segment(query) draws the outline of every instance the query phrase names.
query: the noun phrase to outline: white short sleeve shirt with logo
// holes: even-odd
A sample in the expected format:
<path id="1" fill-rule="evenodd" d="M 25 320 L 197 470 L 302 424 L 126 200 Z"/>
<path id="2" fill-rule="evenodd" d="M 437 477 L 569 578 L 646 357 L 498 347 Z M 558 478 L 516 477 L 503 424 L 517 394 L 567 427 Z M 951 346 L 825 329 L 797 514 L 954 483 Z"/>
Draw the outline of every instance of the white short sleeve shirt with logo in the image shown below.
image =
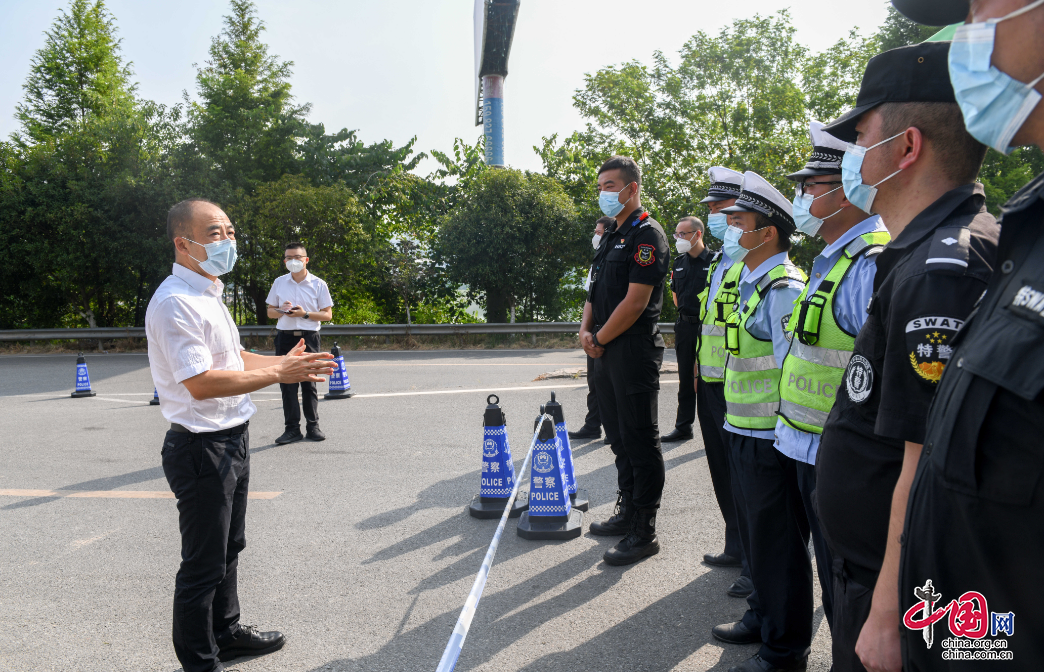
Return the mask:
<path id="1" fill-rule="evenodd" d="M 182 382 L 210 370 L 244 371 L 238 330 L 222 298 L 224 284 L 219 280 L 213 281 L 179 264 L 174 264 L 172 273 L 159 287 L 150 301 L 146 315 L 146 331 L 151 372 L 161 402 L 160 409 L 167 421 L 181 425 L 195 433 L 225 430 L 244 424 L 257 410 L 247 394 L 203 400 L 195 400 Z"/>
<path id="2" fill-rule="evenodd" d="M 266 299 L 266 304 L 279 308 L 284 302 L 288 301 L 295 306 L 300 306 L 305 312 L 314 313 L 332 306 L 333 304 L 327 284 L 322 280 L 306 271 L 306 276 L 300 283 L 295 281 L 290 273 L 277 277 Z M 321 322 L 315 320 L 283 315 L 277 322 L 277 329 L 287 331 L 299 330 L 304 331 L 319 331 Z"/>

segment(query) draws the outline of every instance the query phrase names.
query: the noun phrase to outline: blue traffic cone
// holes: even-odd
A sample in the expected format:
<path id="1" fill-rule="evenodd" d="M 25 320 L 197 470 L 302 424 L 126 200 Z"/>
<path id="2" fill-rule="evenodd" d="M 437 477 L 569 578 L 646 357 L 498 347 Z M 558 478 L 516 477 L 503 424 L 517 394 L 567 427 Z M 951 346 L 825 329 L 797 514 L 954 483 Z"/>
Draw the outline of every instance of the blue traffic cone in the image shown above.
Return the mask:
<path id="1" fill-rule="evenodd" d="M 158 392 L 156 388 L 154 386 L 154 397 L 149 401 L 150 405 L 160 405 L 160 401 L 158 396 Z"/>
<path id="2" fill-rule="evenodd" d="M 551 415 L 555 426 L 557 438 L 560 443 L 563 457 L 563 466 L 565 474 L 568 492 L 572 503 L 572 507 L 580 511 L 588 511 L 589 505 L 587 491 L 579 488 L 576 480 L 567 426 L 565 422 L 561 404 L 556 401 L 555 393 L 551 391 L 551 400 L 545 404 L 546 412 Z"/>
<path id="3" fill-rule="evenodd" d="M 82 397 L 91 397 L 97 394 L 91 390 L 90 379 L 86 362 L 82 352 L 79 352 L 76 366 L 76 389 L 70 396 L 75 398 Z"/>
<path id="4" fill-rule="evenodd" d="M 324 395 L 324 399 L 345 399 L 353 396 L 350 383 L 348 379 L 344 359 L 336 342 L 330 352 L 333 356 L 336 367 L 334 371 L 330 376 L 328 382 L 328 393 Z"/>
<path id="5" fill-rule="evenodd" d="M 484 416 L 484 437 L 482 455 L 480 494 L 475 496 L 468 508 L 470 515 L 482 519 L 500 518 L 515 484 L 514 466 L 506 432 L 506 416 L 498 405 L 499 397 L 490 394 Z M 525 491 L 520 491 L 513 502 L 509 517 L 517 517 L 529 506 Z"/>
<path id="6" fill-rule="evenodd" d="M 560 540 L 577 538 L 582 534 L 583 513 L 573 508 L 567 491 L 562 453 L 552 421 L 544 415 L 544 407 L 542 407 L 542 415 L 535 423 L 535 431 L 540 427 L 532 458 L 530 476 L 529 509 L 521 515 L 517 528 L 517 535 L 530 540 Z"/>

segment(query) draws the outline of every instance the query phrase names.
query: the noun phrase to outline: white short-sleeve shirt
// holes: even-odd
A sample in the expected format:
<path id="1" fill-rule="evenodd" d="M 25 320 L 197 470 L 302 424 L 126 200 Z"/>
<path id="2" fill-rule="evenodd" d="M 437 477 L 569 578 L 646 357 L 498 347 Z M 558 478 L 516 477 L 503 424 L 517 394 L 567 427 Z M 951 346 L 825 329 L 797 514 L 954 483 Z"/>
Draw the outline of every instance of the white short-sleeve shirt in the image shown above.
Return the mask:
<path id="1" fill-rule="evenodd" d="M 284 301 L 290 301 L 292 305 L 301 306 L 306 312 L 313 313 L 332 306 L 333 304 L 327 284 L 306 270 L 306 277 L 299 283 L 294 281 L 291 273 L 278 277 L 274 282 L 266 300 L 266 304 L 279 308 Z M 279 330 L 292 331 L 290 330 L 316 331 L 320 330 L 320 321 L 283 315 L 279 318 L 276 325 Z"/>
<path id="2" fill-rule="evenodd" d="M 209 279 L 179 264 L 174 264 L 171 276 L 164 280 L 151 298 L 146 315 L 146 329 L 150 367 L 156 389 L 161 400 L 160 409 L 167 421 L 180 424 L 195 433 L 225 430 L 241 425 L 257 411 L 248 394 L 196 401 L 182 382 L 209 370 L 244 370 L 238 329 L 222 299 L 223 283 Z"/>

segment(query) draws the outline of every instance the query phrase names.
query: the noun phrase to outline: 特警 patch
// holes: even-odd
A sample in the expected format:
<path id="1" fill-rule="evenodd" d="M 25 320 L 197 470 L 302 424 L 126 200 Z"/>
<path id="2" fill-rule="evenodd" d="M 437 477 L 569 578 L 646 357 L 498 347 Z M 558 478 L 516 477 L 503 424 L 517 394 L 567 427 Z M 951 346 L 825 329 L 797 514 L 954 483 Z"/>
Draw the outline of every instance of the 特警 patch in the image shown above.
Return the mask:
<path id="1" fill-rule="evenodd" d="M 927 316 L 910 320 L 906 326 L 906 344 L 912 369 L 919 378 L 930 383 L 937 383 L 953 353 L 953 340 L 964 321 L 956 318 L 943 316 Z"/>
<path id="2" fill-rule="evenodd" d="M 635 261 L 641 266 L 647 266 L 651 265 L 656 261 L 654 253 L 656 248 L 652 245 L 646 244 L 638 244 L 636 252 L 634 256 Z"/>
<path id="3" fill-rule="evenodd" d="M 863 403 L 870 395 L 873 387 L 874 373 L 869 360 L 858 354 L 854 354 L 850 360 L 845 373 L 845 380 L 847 393 L 851 401 L 855 403 Z"/>

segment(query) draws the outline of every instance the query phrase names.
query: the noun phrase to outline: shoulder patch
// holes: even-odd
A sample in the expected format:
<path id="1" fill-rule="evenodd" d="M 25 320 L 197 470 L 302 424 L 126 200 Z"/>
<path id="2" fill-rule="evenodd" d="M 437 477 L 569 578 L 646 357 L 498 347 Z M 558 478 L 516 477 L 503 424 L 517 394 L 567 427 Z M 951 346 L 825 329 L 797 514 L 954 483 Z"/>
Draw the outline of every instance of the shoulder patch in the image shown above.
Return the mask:
<path id="1" fill-rule="evenodd" d="M 908 358 L 913 371 L 920 379 L 934 384 L 938 382 L 953 353 L 953 337 L 965 322 L 961 319 L 944 316 L 926 316 L 910 320 L 905 327 L 907 348 L 909 353 Z"/>
<path id="2" fill-rule="evenodd" d="M 634 259 L 638 265 L 645 267 L 651 265 L 656 262 L 655 253 L 655 246 L 648 244 L 638 244 L 636 252 L 634 256 Z"/>
<path id="3" fill-rule="evenodd" d="M 971 237 L 969 229 L 964 227 L 942 227 L 935 232 L 929 248 L 926 265 L 935 266 L 955 270 L 968 267 L 970 241 Z"/>
<path id="4" fill-rule="evenodd" d="M 647 221 L 645 221 L 639 226 L 640 230 L 642 228 L 649 227 L 651 226 L 651 222 Z"/>
<path id="5" fill-rule="evenodd" d="M 860 354 L 854 354 L 851 358 L 844 375 L 847 393 L 851 401 L 858 404 L 867 400 L 871 393 L 873 387 L 874 375 L 873 368 L 868 360 Z"/>

